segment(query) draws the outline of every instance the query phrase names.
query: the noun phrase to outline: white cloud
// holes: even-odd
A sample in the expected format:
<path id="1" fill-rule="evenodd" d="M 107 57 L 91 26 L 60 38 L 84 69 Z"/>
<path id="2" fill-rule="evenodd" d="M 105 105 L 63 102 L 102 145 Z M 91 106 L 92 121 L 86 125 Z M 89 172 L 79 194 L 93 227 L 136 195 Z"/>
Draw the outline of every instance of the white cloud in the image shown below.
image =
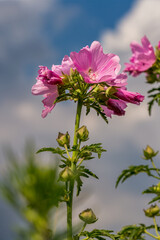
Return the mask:
<path id="1" fill-rule="evenodd" d="M 160 1 L 158 0 L 137 0 L 134 5 L 132 9 L 121 19 L 117 25 L 115 30 L 105 30 L 101 37 L 103 46 L 104 46 L 105 51 L 111 51 L 109 52 L 118 51 L 128 51 L 130 42 L 134 40 L 139 41 L 140 43 L 140 39 L 145 35 L 147 35 L 151 42 L 155 45 L 157 44 L 159 39 L 160 39 L 159 31 L 160 27 Z"/>

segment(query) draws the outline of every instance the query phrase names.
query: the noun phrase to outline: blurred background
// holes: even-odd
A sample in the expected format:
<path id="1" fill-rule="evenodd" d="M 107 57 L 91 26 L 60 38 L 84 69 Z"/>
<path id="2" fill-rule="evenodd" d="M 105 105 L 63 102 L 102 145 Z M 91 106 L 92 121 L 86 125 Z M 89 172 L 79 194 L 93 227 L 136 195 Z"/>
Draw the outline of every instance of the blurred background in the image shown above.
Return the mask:
<path id="1" fill-rule="evenodd" d="M 139 41 L 145 34 L 149 39 L 152 45 L 156 46 L 160 38 L 160 0 L 111 0 L 80 0 L 0 0 L 0 80 L 1 84 L 0 91 L 0 172 L 1 178 L 5 172 L 6 161 L 3 151 L 9 145 L 17 154 L 22 155 L 26 140 L 32 138 L 35 143 L 35 151 L 42 147 L 56 146 L 56 138 L 59 131 L 64 132 L 68 131 L 73 137 L 73 129 L 75 109 L 74 103 L 69 102 L 57 104 L 54 110 L 45 119 L 41 119 L 42 103 L 42 96 L 31 96 L 31 86 L 35 84 L 39 64 L 49 68 L 54 64 L 60 64 L 62 59 L 65 54 L 69 55 L 71 51 L 78 51 L 83 47 L 90 44 L 95 40 L 101 41 L 105 53 L 113 53 L 119 55 L 121 60 L 121 71 L 131 55 L 129 44 L 134 40 Z M 77 213 L 89 207 L 93 209 L 99 219 L 95 224 L 95 227 L 118 230 L 124 225 L 142 222 L 146 221 L 143 210 L 147 205 L 149 199 L 145 196 L 141 196 L 141 191 L 150 185 L 149 179 L 142 175 L 132 178 L 122 185 L 115 189 L 116 178 L 127 166 L 141 163 L 142 150 L 149 144 L 156 150 L 160 150 L 160 141 L 159 126 L 160 110 L 157 106 L 153 106 L 152 117 L 148 116 L 147 105 L 147 96 L 145 100 L 140 106 L 129 105 L 124 117 L 113 116 L 108 125 L 93 112 L 86 118 L 84 111 L 81 124 L 86 124 L 90 132 L 90 142 L 103 142 L 103 146 L 107 151 L 100 160 L 96 159 L 87 163 L 88 167 L 99 176 L 99 181 L 92 179 L 85 182 L 82 194 L 83 202 L 76 205 L 76 212 L 74 218 L 75 223 L 78 222 Z M 0 235 L 2 240 L 13 240 L 13 230 L 20 222 L 20 218 L 12 208 L 0 197 Z M 145 75 L 136 78 L 128 77 L 128 90 L 138 92 L 146 96 L 147 90 L 151 88 L 145 82 Z M 41 164 L 46 165 L 54 161 L 53 156 L 41 154 Z"/>

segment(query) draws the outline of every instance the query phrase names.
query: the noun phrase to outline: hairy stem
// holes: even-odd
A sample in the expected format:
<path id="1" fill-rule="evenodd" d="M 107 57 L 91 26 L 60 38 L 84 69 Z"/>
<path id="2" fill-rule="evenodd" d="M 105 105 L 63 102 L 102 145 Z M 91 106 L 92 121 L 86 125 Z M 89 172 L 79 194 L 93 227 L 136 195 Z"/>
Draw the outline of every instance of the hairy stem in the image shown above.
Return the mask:
<path id="1" fill-rule="evenodd" d="M 67 202 L 67 240 L 72 240 L 72 210 L 73 198 L 74 184 L 74 180 L 71 180 L 69 183 L 69 200 Z M 78 100 L 77 107 L 77 109 L 75 123 L 74 137 L 73 144 L 74 146 L 77 145 L 78 139 L 76 133 L 76 132 L 79 127 L 81 114 L 82 106 L 82 101 Z M 77 152 L 76 149 L 73 153 L 71 161 L 71 169 L 74 173 L 76 169 L 76 164 Z"/>

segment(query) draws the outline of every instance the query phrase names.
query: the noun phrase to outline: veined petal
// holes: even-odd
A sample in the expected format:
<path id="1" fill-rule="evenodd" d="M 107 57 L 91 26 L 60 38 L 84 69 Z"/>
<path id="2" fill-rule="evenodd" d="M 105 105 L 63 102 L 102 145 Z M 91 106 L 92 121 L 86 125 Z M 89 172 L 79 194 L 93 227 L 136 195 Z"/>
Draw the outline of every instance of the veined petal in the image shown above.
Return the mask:
<path id="1" fill-rule="evenodd" d="M 46 94 L 52 92 L 54 92 L 57 88 L 57 86 L 55 85 L 48 84 L 44 84 L 41 80 L 37 80 L 36 84 L 33 85 L 31 90 L 32 94 L 37 95 L 41 95 Z"/>
<path id="2" fill-rule="evenodd" d="M 87 71 L 90 68 L 91 64 L 91 53 L 89 49 L 87 48 L 83 48 L 83 49 L 78 52 L 80 53 L 72 52 L 71 52 L 70 56 L 75 66 L 79 72 L 83 71 Z"/>
<path id="3" fill-rule="evenodd" d="M 42 112 L 42 117 L 45 118 L 50 111 L 51 113 L 51 111 L 54 107 L 55 106 L 54 102 L 58 96 L 58 91 L 53 92 L 55 93 L 50 93 L 45 95 L 44 97 L 45 97 L 42 102 L 43 102 L 45 108 Z"/>

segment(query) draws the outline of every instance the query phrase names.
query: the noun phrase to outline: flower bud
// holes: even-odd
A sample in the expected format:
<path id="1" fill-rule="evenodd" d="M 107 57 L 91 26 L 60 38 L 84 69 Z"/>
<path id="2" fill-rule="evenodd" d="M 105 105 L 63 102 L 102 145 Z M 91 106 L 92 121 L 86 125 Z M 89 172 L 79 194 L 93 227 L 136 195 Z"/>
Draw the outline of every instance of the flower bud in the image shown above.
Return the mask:
<path id="1" fill-rule="evenodd" d="M 60 180 L 65 182 L 71 180 L 74 176 L 74 174 L 72 170 L 67 166 L 68 167 L 64 167 L 66 168 L 60 172 L 59 179 Z"/>
<path id="2" fill-rule="evenodd" d="M 59 131 L 58 138 L 56 139 L 59 145 L 60 146 L 64 147 L 65 143 L 69 149 L 70 145 L 70 136 L 68 132 L 65 133 L 67 134 L 60 133 Z"/>
<path id="3" fill-rule="evenodd" d="M 148 144 L 145 150 L 143 150 L 144 156 L 143 158 L 146 160 L 152 159 L 151 158 L 156 156 L 158 154 L 158 150 L 156 153 Z"/>
<path id="4" fill-rule="evenodd" d="M 88 131 L 86 126 L 82 126 L 82 127 L 78 129 L 76 133 L 78 138 L 82 141 L 87 141 L 88 140 L 89 132 L 90 131 Z"/>
<path id="5" fill-rule="evenodd" d="M 149 208 L 145 210 L 144 208 L 144 212 L 147 217 L 150 217 L 159 216 L 160 210 L 160 208 L 156 205 L 151 205 L 150 208 Z"/>
<path id="6" fill-rule="evenodd" d="M 113 95 L 117 92 L 117 89 L 113 86 L 111 86 L 107 88 L 106 91 L 106 97 L 109 97 Z"/>
<path id="7" fill-rule="evenodd" d="M 93 209 L 88 209 L 90 208 L 87 209 L 83 211 L 79 214 L 79 218 L 87 224 L 91 224 L 97 221 L 98 220 L 95 215 L 93 211 L 91 210 Z"/>

